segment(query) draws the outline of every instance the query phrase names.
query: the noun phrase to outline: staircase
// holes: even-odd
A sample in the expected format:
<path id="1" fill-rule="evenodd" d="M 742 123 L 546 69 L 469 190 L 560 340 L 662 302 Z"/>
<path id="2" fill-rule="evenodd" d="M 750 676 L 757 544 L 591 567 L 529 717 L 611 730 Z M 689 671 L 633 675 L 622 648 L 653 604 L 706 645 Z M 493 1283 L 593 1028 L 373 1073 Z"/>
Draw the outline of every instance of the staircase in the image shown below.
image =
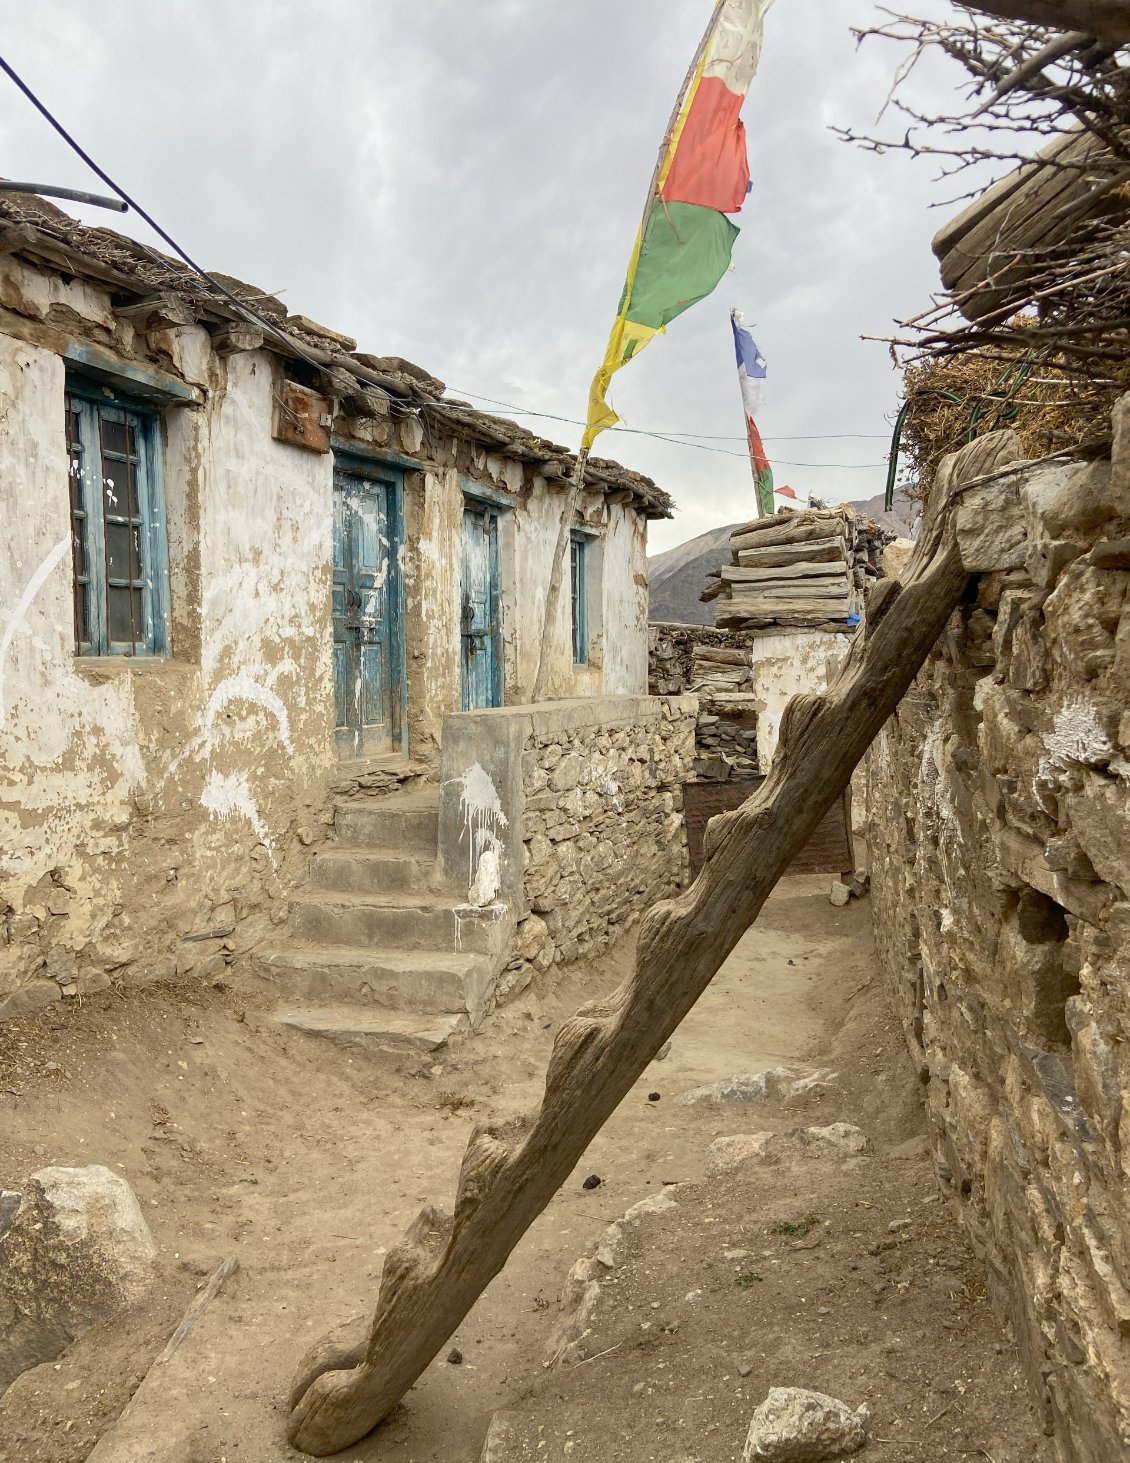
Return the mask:
<path id="1" fill-rule="evenodd" d="M 461 892 L 441 888 L 438 867 L 438 789 L 433 785 L 372 800 L 343 801 L 334 806 L 337 841 L 313 857 L 309 883 L 291 900 L 288 940 L 260 954 L 259 963 L 287 1003 L 272 1018 L 284 1026 L 354 1046 L 434 1052 L 458 1030 L 476 1028 L 487 1013 L 496 978 L 508 958 L 513 925 L 509 908 L 500 904 L 481 909 L 462 903 Z"/>

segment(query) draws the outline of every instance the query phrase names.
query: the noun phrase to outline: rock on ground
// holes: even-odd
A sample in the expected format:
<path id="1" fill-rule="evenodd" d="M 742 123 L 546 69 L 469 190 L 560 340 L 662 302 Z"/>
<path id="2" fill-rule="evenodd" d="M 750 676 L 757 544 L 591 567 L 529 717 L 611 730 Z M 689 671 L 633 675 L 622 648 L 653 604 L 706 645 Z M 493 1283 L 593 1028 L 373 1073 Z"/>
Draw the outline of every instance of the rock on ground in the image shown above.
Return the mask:
<path id="1" fill-rule="evenodd" d="M 759 1459 L 773 1463 L 820 1463 L 856 1452 L 866 1443 L 870 1412 L 865 1404 L 855 1411 L 837 1399 L 803 1388 L 772 1388 L 753 1414 L 741 1463 L 756 1463 Z"/>
<path id="2" fill-rule="evenodd" d="M 20 1193 L 5 1192 L 0 1209 L 0 1394 L 25 1370 L 57 1357 L 77 1336 L 115 1311 L 140 1299 L 153 1279 L 157 1251 L 133 1191 L 124 1179 L 101 1165 L 82 1168 L 46 1168 L 32 1175 Z"/>
<path id="3" fill-rule="evenodd" d="M 871 1144 L 865 1133 L 855 1125 L 843 1122 L 837 1122 L 826 1126 L 801 1128 L 783 1133 L 764 1132 L 732 1135 L 717 1138 L 707 1149 L 704 1172 L 711 1177 L 730 1172 L 752 1159 L 774 1164 L 783 1157 L 795 1155 L 858 1157 L 871 1153 Z"/>
<path id="4" fill-rule="evenodd" d="M 834 1081 L 835 1074 L 827 1071 L 818 1071 L 799 1077 L 787 1068 L 777 1067 L 759 1073 L 728 1076 L 712 1084 L 688 1090 L 674 1100 L 681 1105 L 694 1105 L 706 1103 L 750 1103 L 771 1100 L 790 1100 Z"/>

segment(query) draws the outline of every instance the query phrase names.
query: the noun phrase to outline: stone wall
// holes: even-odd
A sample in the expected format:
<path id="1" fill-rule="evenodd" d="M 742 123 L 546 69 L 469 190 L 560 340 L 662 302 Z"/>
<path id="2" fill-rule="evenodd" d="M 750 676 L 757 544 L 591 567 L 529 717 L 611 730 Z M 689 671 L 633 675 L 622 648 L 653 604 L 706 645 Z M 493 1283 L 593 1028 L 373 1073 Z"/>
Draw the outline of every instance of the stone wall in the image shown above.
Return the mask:
<path id="1" fill-rule="evenodd" d="M 965 602 L 869 755 L 866 778 L 876 939 L 923 1084 L 941 1183 L 958 1208 L 985 1266 L 992 1300 L 1014 1329 L 1044 1419 L 1071 1463 L 1106 1463 L 1130 1455 L 1130 899 L 1130 469 L 1129 397 L 1116 420 L 1113 462 L 1023 464 L 995 475 L 967 493 L 959 515 L 959 541 L 965 566 L 975 571 Z"/>
<path id="2" fill-rule="evenodd" d="M 688 869 L 681 786 L 692 774 L 697 698 L 616 696 L 450 715 L 444 719 L 440 817 L 440 858 L 444 874 L 452 884 L 468 886 L 469 904 L 503 904 L 516 926 L 514 955 L 498 986 L 501 1000 L 524 988 L 534 973 L 581 958 L 606 946 L 647 907 L 686 884 Z"/>

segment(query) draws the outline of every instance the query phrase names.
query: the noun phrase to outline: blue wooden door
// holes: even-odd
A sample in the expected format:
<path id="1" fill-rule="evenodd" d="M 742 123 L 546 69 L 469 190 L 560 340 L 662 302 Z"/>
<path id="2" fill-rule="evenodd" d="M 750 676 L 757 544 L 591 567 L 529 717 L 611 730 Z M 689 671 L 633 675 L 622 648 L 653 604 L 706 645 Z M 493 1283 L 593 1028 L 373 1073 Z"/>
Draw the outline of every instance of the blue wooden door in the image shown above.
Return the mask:
<path id="1" fill-rule="evenodd" d="M 347 757 L 377 754 L 399 746 L 403 657 L 397 612 L 396 557 L 397 483 L 396 476 L 363 467 L 334 466 L 333 602 L 335 725 L 339 755 Z"/>
<path id="2" fill-rule="evenodd" d="M 467 505 L 464 511 L 462 543 L 461 594 L 462 709 L 469 710 L 501 706 L 503 699 L 502 604 L 499 577 L 498 514 L 485 507 Z"/>

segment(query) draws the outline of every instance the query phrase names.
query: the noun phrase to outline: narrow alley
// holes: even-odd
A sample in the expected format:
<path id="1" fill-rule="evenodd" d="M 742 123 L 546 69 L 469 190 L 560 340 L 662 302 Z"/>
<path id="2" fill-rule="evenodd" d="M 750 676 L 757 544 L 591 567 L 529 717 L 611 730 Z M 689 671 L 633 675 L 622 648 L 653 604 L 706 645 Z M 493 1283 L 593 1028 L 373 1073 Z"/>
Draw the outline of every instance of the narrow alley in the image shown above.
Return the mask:
<path id="1" fill-rule="evenodd" d="M 990 1315 L 972 1253 L 938 1196 L 914 1073 L 880 990 L 867 899 L 832 908 L 824 876 L 787 878 L 658 1063 L 654 1061 L 454 1338 L 387 1425 L 341 1456 L 453 1463 L 478 1461 L 494 1413 L 497 1463 L 529 1457 L 718 1462 L 738 1457 L 750 1410 L 771 1385 L 809 1386 L 869 1405 L 889 1463 L 960 1456 L 1029 1463 L 1049 1458 L 1010 1346 Z M 200 1283 L 232 1252 L 241 1266 L 165 1373 L 159 1398 L 137 1398 L 138 1420 L 162 1463 L 273 1463 L 293 1455 L 284 1438 L 286 1384 L 313 1335 L 374 1305 L 383 1256 L 425 1200 L 450 1204 L 459 1158 L 473 1122 L 518 1111 L 537 1099 L 551 1041 L 562 1018 L 621 978 L 630 939 L 586 972 L 535 984 L 470 1038 L 439 1054 L 390 1054 L 286 1031 L 270 1020 L 275 995 L 263 978 L 99 994 L 38 1022 L 12 1021 L 0 1029 L 0 1102 L 13 1160 L 27 1170 L 53 1160 L 127 1168 L 159 1248 L 159 1282 L 142 1308 L 90 1330 L 55 1363 L 23 1374 L 4 1397 L 3 1463 L 79 1463 L 137 1386 Z M 583 1338 L 555 1368 L 545 1367 L 574 1310 L 569 1270 L 630 1207 L 660 1194 L 677 1206 L 631 1225 Z M 721 1079 L 786 1069 L 763 1101 L 681 1103 L 679 1095 Z M 768 1131 L 784 1137 L 728 1172 L 705 1174 L 707 1154 L 718 1138 Z M 844 1122 L 863 1130 L 864 1155 L 790 1135 Z"/>

